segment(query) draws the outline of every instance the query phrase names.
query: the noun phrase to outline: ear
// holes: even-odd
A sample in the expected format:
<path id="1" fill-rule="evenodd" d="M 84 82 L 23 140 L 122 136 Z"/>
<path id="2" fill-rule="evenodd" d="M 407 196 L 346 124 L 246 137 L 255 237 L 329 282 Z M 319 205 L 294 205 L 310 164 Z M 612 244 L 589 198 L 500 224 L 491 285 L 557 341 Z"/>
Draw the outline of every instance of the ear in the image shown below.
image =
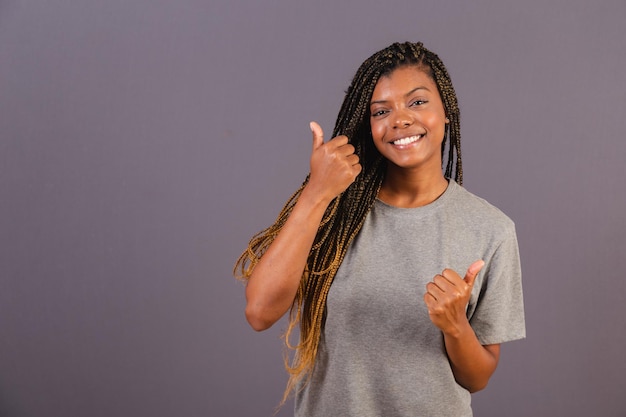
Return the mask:
<path id="1" fill-rule="evenodd" d="M 445 120 L 445 124 L 451 123 L 450 122 L 450 121 L 448 117 L 446 117 Z"/>

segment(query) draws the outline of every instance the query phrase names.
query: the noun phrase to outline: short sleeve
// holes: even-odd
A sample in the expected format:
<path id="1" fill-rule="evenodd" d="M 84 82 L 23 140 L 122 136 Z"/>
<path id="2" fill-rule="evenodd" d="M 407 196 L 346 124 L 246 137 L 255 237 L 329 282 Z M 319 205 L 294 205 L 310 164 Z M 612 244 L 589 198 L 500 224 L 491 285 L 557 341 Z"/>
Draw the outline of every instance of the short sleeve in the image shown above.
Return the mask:
<path id="1" fill-rule="evenodd" d="M 477 300 L 469 321 L 481 344 L 496 344 L 524 338 L 526 334 L 525 325 L 519 249 L 514 225 L 511 222 L 511 227 L 506 231 L 503 241 L 497 246 L 490 259 L 485 259 L 484 274 L 481 281 Z"/>

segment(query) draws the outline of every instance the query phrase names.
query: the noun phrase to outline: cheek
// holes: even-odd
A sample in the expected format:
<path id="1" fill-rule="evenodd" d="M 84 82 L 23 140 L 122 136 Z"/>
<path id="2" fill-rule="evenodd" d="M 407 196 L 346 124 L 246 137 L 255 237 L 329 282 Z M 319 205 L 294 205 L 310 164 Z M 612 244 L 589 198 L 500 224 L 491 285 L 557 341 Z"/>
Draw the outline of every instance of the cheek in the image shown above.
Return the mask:
<path id="1" fill-rule="evenodd" d="M 381 122 L 374 121 L 370 121 L 370 126 L 372 137 L 375 143 L 379 141 L 383 138 L 384 132 L 384 127 Z"/>
<path id="2" fill-rule="evenodd" d="M 428 113 L 425 117 L 424 122 L 434 127 L 437 126 L 441 126 L 445 125 L 445 113 L 441 112 L 431 112 L 433 113 Z"/>
<path id="3" fill-rule="evenodd" d="M 445 132 L 445 114 L 440 115 L 438 114 L 433 114 L 423 121 L 427 124 L 429 125 L 431 130 Z"/>

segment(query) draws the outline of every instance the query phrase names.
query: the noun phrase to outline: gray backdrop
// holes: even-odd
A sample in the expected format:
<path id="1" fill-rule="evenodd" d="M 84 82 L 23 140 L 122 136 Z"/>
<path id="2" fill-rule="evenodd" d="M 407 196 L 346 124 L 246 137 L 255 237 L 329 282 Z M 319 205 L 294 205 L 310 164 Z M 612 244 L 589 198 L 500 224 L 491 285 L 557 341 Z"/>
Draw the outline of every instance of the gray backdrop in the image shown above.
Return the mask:
<path id="1" fill-rule="evenodd" d="M 466 188 L 499 206 L 516 221 L 523 260 L 528 339 L 504 345 L 500 365 L 488 388 L 473 397 L 476 416 L 626 416 L 624 349 L 626 345 L 626 194 L 623 180 L 626 149 L 626 4 L 625 0 L 428 1 L 345 1 L 107 0 L 0 0 L 0 416 L 271 416 L 286 381 L 281 358 L 283 321 L 265 333 L 255 333 L 245 323 L 243 285 L 231 278 L 232 265 L 253 233 L 268 225 L 307 173 L 311 139 L 307 122 L 315 119 L 330 133 L 345 89 L 359 64 L 373 52 L 397 40 L 421 40 L 440 55 L 449 68 L 461 102 Z M 290 416 L 292 403 L 277 415 Z"/>

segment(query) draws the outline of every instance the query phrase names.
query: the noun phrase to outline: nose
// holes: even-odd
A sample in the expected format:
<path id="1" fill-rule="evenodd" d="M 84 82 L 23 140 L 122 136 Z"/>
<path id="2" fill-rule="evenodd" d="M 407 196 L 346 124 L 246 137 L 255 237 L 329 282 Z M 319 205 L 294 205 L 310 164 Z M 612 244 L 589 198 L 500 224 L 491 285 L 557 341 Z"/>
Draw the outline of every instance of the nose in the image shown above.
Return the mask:
<path id="1" fill-rule="evenodd" d="M 404 109 L 397 109 L 394 115 L 395 117 L 393 121 L 393 129 L 400 129 L 405 128 L 410 126 L 414 123 L 414 119 L 412 114 L 408 110 Z"/>

